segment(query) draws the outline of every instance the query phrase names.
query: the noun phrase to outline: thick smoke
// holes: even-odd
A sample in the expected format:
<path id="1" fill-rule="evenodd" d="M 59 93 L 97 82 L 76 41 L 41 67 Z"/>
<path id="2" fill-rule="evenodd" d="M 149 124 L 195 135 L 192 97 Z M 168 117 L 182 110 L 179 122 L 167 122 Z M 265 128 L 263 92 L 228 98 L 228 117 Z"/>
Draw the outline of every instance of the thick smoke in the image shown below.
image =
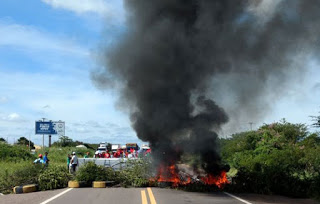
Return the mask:
<path id="1" fill-rule="evenodd" d="M 209 173 L 216 173 L 220 171 L 220 160 L 217 150 L 216 138 L 221 126 L 229 121 L 226 111 L 233 118 L 258 118 L 270 108 L 267 97 L 276 98 L 289 87 L 289 81 L 307 69 L 302 65 L 317 47 L 320 28 L 320 0 L 277 0 L 273 1 L 260 0 L 126 0 L 128 32 L 105 54 L 106 70 L 93 74 L 93 78 L 99 86 L 103 86 L 111 76 L 121 90 L 122 96 L 120 100 L 130 110 L 132 125 L 139 138 L 150 143 L 160 161 L 170 163 L 178 161 L 183 152 L 190 152 L 200 156 L 202 167 Z"/>

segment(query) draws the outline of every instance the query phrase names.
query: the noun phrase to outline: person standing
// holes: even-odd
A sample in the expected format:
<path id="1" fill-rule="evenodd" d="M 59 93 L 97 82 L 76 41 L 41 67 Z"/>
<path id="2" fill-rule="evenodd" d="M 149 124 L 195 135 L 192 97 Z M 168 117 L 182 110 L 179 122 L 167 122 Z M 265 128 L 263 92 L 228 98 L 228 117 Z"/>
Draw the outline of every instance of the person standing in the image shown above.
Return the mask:
<path id="1" fill-rule="evenodd" d="M 89 158 L 89 154 L 91 153 L 87 152 L 86 153 L 84 156 L 84 158 Z"/>
<path id="2" fill-rule="evenodd" d="M 67 156 L 67 164 L 68 172 L 70 172 L 70 167 L 71 157 L 69 153 Z"/>
<path id="3" fill-rule="evenodd" d="M 48 152 L 45 152 L 45 156 L 43 158 L 43 162 L 45 167 L 47 167 L 49 165 L 49 161 L 50 161 L 48 158 Z"/>
<path id="4" fill-rule="evenodd" d="M 43 161 L 42 154 L 39 154 L 37 159 L 32 163 L 36 164 L 43 164 Z"/>
<path id="5" fill-rule="evenodd" d="M 78 165 L 78 157 L 77 157 L 75 152 L 73 152 L 72 155 L 73 155 L 71 160 L 72 168 L 72 173 L 75 173 L 77 165 Z"/>

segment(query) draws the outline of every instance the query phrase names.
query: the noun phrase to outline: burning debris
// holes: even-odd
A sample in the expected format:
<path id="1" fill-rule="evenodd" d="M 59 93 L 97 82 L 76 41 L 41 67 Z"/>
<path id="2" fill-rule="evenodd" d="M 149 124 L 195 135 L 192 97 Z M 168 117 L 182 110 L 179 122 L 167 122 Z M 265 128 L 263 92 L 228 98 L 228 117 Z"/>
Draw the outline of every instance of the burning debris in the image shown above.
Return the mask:
<path id="1" fill-rule="evenodd" d="M 222 126 L 230 120 L 227 114 L 213 99 L 224 105 L 230 116 L 235 120 L 243 117 L 258 118 L 268 110 L 269 102 L 265 97 L 278 97 L 282 92 L 277 87 L 286 87 L 289 78 L 302 75 L 304 66 L 300 66 L 313 50 L 317 50 L 318 36 L 320 32 L 320 1 L 316 0 L 278 0 L 271 3 L 267 0 L 138 0 L 127 0 L 126 5 L 128 14 L 126 34 L 105 54 L 106 70 L 92 75 L 95 82 L 101 87 L 109 83 L 113 79 L 113 85 L 121 90 L 121 106 L 130 111 L 132 125 L 140 139 L 150 143 L 158 170 L 159 181 L 171 182 L 175 185 L 192 180 L 181 180 L 174 167 L 185 152 L 198 156 L 198 166 L 206 172 L 207 177 L 199 179 L 205 183 L 220 186 L 227 182 L 224 169 L 218 151 L 217 138 Z"/>
<path id="2" fill-rule="evenodd" d="M 227 176 L 226 171 L 221 171 L 220 175 L 205 174 L 202 176 L 200 176 L 196 174 L 190 174 L 185 171 L 174 164 L 169 165 L 171 166 L 160 165 L 159 169 L 158 170 L 157 176 L 151 179 L 152 182 L 157 182 L 160 187 L 173 187 L 186 186 L 192 184 L 214 185 L 220 188 L 229 183 Z"/>

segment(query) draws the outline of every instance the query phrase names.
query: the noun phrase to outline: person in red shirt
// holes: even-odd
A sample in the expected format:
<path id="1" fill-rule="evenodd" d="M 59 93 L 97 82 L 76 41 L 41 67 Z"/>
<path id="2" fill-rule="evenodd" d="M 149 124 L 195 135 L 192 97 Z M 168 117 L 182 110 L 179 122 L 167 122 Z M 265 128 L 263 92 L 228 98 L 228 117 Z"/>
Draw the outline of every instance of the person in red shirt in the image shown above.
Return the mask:
<path id="1" fill-rule="evenodd" d="M 107 151 L 105 155 L 105 158 L 110 158 L 110 155 L 108 151 Z"/>
<path id="2" fill-rule="evenodd" d="M 116 158 L 119 158 L 120 156 L 120 150 L 118 149 L 114 154 L 115 159 Z"/>

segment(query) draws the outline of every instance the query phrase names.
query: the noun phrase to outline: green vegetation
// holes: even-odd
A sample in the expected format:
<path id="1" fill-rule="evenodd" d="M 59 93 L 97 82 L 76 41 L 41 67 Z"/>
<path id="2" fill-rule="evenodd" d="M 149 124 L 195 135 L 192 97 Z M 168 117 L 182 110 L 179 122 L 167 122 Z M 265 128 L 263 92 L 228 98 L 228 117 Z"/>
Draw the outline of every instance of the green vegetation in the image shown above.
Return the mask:
<path id="1" fill-rule="evenodd" d="M 89 162 L 79 168 L 76 174 L 76 180 L 80 182 L 85 182 L 83 183 L 87 186 L 91 186 L 93 181 L 105 181 L 109 179 L 112 179 L 113 170 L 111 169 L 105 168 L 101 166 L 96 165 L 94 162 Z"/>
<path id="2" fill-rule="evenodd" d="M 149 180 L 152 176 L 152 166 L 148 158 L 147 158 L 143 160 L 134 161 L 130 161 L 126 164 L 130 167 L 123 170 L 115 172 L 115 181 L 121 185 L 125 187 L 129 186 L 138 187 L 144 187 L 148 185 L 149 184 Z"/>
<path id="3" fill-rule="evenodd" d="M 37 182 L 40 190 L 49 190 L 63 188 L 68 186 L 68 182 L 72 177 L 72 175 L 68 173 L 66 166 L 52 165 L 50 165 L 47 169 L 43 169 L 38 176 L 38 178 Z"/>
<path id="4" fill-rule="evenodd" d="M 14 186 L 18 186 L 22 185 L 31 184 L 37 183 L 37 179 L 39 174 L 42 169 L 37 166 L 34 165 L 30 162 L 23 162 L 19 163 L 11 162 L 0 162 L 0 192 L 3 193 L 11 193 Z"/>
<path id="5" fill-rule="evenodd" d="M 92 150 L 96 150 L 98 148 L 99 144 L 92 144 L 84 143 L 80 141 L 74 141 L 70 138 L 67 136 L 60 136 L 58 141 L 57 141 L 52 144 L 52 147 L 74 147 L 78 145 L 83 145 L 89 149 Z M 107 147 L 110 152 L 111 149 L 111 144 L 109 143 L 107 143 Z"/>
<path id="6" fill-rule="evenodd" d="M 223 162 L 231 167 L 228 176 L 231 180 L 231 184 L 226 186 L 226 190 L 234 192 L 244 192 L 268 194 L 279 194 L 294 197 L 320 197 L 320 140 L 319 133 L 309 133 L 305 124 L 293 124 L 284 120 L 277 123 L 264 125 L 255 131 L 244 132 L 232 135 L 230 139 L 220 139 L 221 154 Z M 127 162 L 128 168 L 119 171 L 115 171 L 110 168 L 105 168 L 90 162 L 80 167 L 75 176 L 68 173 L 66 163 L 67 155 L 75 151 L 80 158 L 84 156 L 86 152 L 90 152 L 91 157 L 94 153 L 94 149 L 77 148 L 73 146 L 68 146 L 63 147 L 58 145 L 44 150 L 37 151 L 35 155 L 30 154 L 28 148 L 24 145 L 10 145 L 0 141 L 0 193 L 11 193 L 14 186 L 33 183 L 38 184 L 41 190 L 53 189 L 66 187 L 68 180 L 75 179 L 90 187 L 93 181 L 114 181 L 114 183 L 125 187 L 129 186 L 138 187 L 151 185 L 149 180 L 152 176 L 152 171 L 149 159 L 143 160 Z M 43 154 L 47 150 L 50 161 L 49 167 L 45 168 L 41 165 L 34 165 L 33 162 L 39 153 Z M 196 167 L 198 163 L 199 158 L 192 155 L 184 155 L 183 161 Z M 195 186 L 188 190 L 205 190 L 207 186 Z"/>
<path id="7" fill-rule="evenodd" d="M 119 171 L 115 171 L 111 168 L 107 168 L 99 166 L 92 162 L 89 162 L 84 165 L 80 167 L 76 174 L 76 180 L 82 183 L 86 186 L 90 186 L 93 181 L 112 181 L 116 184 L 126 187 L 131 186 L 136 187 L 140 187 L 147 186 L 151 177 L 151 166 L 149 162 L 145 160 L 141 160 L 139 161 L 130 161 L 127 163 L 128 167 L 124 169 Z"/>
<path id="8" fill-rule="evenodd" d="M 240 192 L 247 192 L 271 194 L 281 194 L 296 197 L 319 196 L 320 188 L 320 139 L 318 133 L 308 133 L 305 125 L 301 124 L 295 124 L 289 123 L 284 120 L 282 122 L 262 126 L 256 131 L 245 132 L 233 135 L 231 139 L 221 139 L 222 159 L 232 167 L 232 185 L 229 186 L 229 190 Z"/>
<path id="9" fill-rule="evenodd" d="M 17 143 L 15 144 L 25 146 L 29 147 L 29 140 L 24 137 L 20 137 L 17 141 Z M 34 149 L 34 144 L 31 140 L 30 143 L 31 149 Z"/>
<path id="10" fill-rule="evenodd" d="M 10 145 L 1 142 L 0 145 L 0 161 L 14 161 L 27 160 L 31 160 L 36 158 L 32 155 L 30 153 L 28 148 L 23 146 L 15 145 Z"/>
<path id="11" fill-rule="evenodd" d="M 66 187 L 69 180 L 76 179 L 88 186 L 92 186 L 92 181 L 113 181 L 122 186 L 131 186 L 138 187 L 147 185 L 151 176 L 150 163 L 145 161 L 134 161 L 127 163 L 130 167 L 124 170 L 119 171 L 115 171 L 110 168 L 105 168 L 90 162 L 79 168 L 74 179 L 70 173 L 68 173 L 66 163 L 67 155 L 75 151 L 80 158 L 84 156 L 86 152 L 90 152 L 93 157 L 94 151 L 89 149 L 70 147 L 52 147 L 37 151 L 35 155 L 30 154 L 27 147 L 18 145 L 11 145 L 4 143 L 0 143 L 0 154 L 1 158 L 0 163 L 0 193 L 11 193 L 14 186 L 17 186 L 29 184 L 38 184 L 40 190 L 48 190 Z M 46 168 L 40 164 L 34 165 L 33 162 L 37 157 L 38 154 L 44 154 L 44 150 L 48 152 L 48 157 L 50 160 L 49 167 Z"/>
<path id="12" fill-rule="evenodd" d="M 312 126 L 318 128 L 320 128 L 320 115 L 316 116 L 309 116 L 311 117 L 313 122 Z"/>
<path id="13" fill-rule="evenodd" d="M 66 187 L 68 181 L 71 176 L 68 172 L 66 163 L 67 159 L 67 155 L 71 153 L 75 151 L 80 158 L 88 151 L 92 156 L 95 151 L 82 148 L 68 147 L 55 147 L 49 148 L 42 150 L 37 151 L 35 155 L 30 154 L 28 147 L 20 145 L 11 145 L 4 143 L 0 143 L 0 193 L 8 193 L 12 192 L 12 187 L 28 184 L 38 184 L 40 189 L 43 190 L 59 188 Z M 37 157 L 38 154 L 44 154 L 44 150 L 48 152 L 48 157 L 50 161 L 49 167 L 45 169 L 43 165 L 34 165 L 33 162 Z"/>

